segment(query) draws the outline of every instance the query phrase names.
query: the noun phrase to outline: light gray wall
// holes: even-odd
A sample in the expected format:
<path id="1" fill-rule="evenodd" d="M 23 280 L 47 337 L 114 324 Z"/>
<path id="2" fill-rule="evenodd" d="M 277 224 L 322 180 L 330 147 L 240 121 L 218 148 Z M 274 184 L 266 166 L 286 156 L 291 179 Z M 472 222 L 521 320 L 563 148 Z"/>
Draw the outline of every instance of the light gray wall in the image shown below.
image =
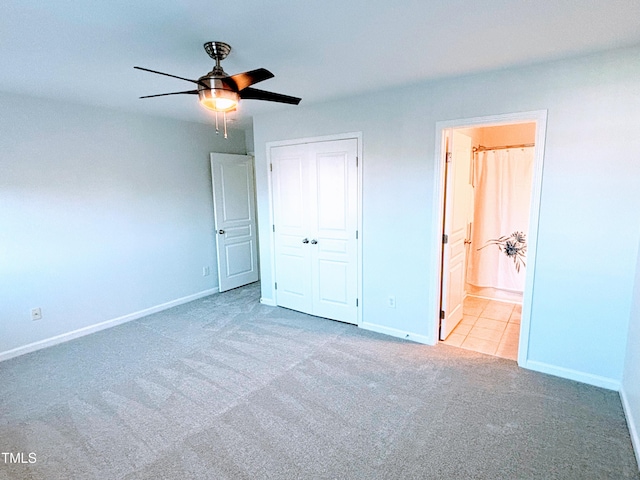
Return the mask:
<path id="1" fill-rule="evenodd" d="M 630 431 L 634 445 L 639 467 L 640 467 L 640 256 L 636 268 L 636 276 L 631 315 L 628 336 L 623 381 L 621 391 Z"/>
<path id="2" fill-rule="evenodd" d="M 216 267 L 209 156 L 209 152 L 246 153 L 243 131 L 231 131 L 228 141 L 215 136 L 214 129 L 206 125 L 130 114 L 106 109 L 5 94 L 0 94 L 0 353 L 143 310 L 217 287 Z M 29 311 L 34 307 L 42 307 L 43 320 L 32 322 Z M 210 266 L 211 276 L 203 277 L 202 266 Z"/>
<path id="3" fill-rule="evenodd" d="M 255 149 L 254 144 L 253 131 L 253 127 L 252 123 L 246 127 L 244 131 L 245 135 L 246 143 L 246 153 L 249 154 L 253 154 Z"/>
<path id="4" fill-rule="evenodd" d="M 432 314 L 438 307 L 429 303 L 427 292 L 437 288 L 430 251 L 441 236 L 433 231 L 432 207 L 434 183 L 435 124 L 439 121 L 548 109 L 548 117 L 535 282 L 533 295 L 528 367 L 617 389 L 622 376 L 640 229 L 638 182 L 640 178 L 640 48 L 632 48 L 564 61 L 419 84 L 376 95 L 369 94 L 331 103 L 303 106 L 254 118 L 257 184 L 261 247 L 262 295 L 266 302 L 274 300 L 266 142 L 359 131 L 363 133 L 363 321 L 378 327 L 419 336 L 435 343 Z M 396 295 L 396 309 L 387 308 L 384 300 L 390 295 Z"/>

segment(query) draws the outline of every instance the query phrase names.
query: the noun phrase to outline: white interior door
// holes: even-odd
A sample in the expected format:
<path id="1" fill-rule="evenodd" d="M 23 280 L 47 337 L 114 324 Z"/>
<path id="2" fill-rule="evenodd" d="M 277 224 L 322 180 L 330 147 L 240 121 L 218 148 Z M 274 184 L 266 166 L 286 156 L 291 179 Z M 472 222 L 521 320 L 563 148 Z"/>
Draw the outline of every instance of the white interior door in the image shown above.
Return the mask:
<path id="1" fill-rule="evenodd" d="M 463 303 L 465 295 L 465 280 L 467 247 L 465 243 L 469 216 L 469 198 L 471 194 L 470 175 L 472 148 L 472 141 L 470 137 L 457 131 L 453 130 L 450 142 L 450 149 L 451 155 L 447 155 L 446 174 L 444 237 L 446 241 L 443 246 L 443 270 L 442 287 L 440 339 L 444 341 L 462 319 L 463 315 Z"/>
<path id="2" fill-rule="evenodd" d="M 313 232 L 313 220 L 310 216 L 309 175 L 310 167 L 309 154 L 305 144 L 271 148 L 272 189 L 274 218 L 275 261 L 277 305 L 308 313 L 313 311 L 310 237 Z"/>
<path id="3" fill-rule="evenodd" d="M 351 139 L 329 142 L 320 142 L 313 144 L 313 156 L 311 164 L 314 168 L 309 192 L 312 198 L 311 209 L 316 211 L 315 226 L 311 246 L 314 314 L 320 316 L 357 324 L 357 240 L 356 236 L 357 224 L 357 140 Z"/>
<path id="4" fill-rule="evenodd" d="M 253 160 L 252 156 L 227 154 L 211 153 L 211 165 L 216 238 L 219 287 L 221 292 L 257 281 L 259 277 L 257 258 L 257 248 L 255 210 L 255 194 Z"/>
<path id="5" fill-rule="evenodd" d="M 357 226 L 358 220 L 357 193 L 358 189 L 357 168 L 357 139 L 346 139 L 277 147 L 271 149 L 273 200 L 274 207 L 276 292 L 277 304 L 315 315 L 351 323 L 357 323 Z"/>

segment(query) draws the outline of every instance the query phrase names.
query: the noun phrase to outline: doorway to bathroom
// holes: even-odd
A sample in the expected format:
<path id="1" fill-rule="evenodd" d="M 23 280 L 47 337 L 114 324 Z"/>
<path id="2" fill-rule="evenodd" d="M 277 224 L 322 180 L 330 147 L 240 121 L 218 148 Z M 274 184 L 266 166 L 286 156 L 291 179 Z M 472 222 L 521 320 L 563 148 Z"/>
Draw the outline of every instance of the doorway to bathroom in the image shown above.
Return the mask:
<path id="1" fill-rule="evenodd" d="M 437 338 L 446 344 L 514 360 L 526 358 L 526 348 L 530 323 L 530 304 L 533 279 L 542 157 L 543 130 L 541 126 L 546 120 L 546 113 L 535 112 L 528 118 L 506 118 L 483 122 L 479 119 L 441 127 L 441 154 L 440 233 L 442 237 L 439 283 L 440 287 Z M 527 319 L 523 323 L 523 306 Z"/>

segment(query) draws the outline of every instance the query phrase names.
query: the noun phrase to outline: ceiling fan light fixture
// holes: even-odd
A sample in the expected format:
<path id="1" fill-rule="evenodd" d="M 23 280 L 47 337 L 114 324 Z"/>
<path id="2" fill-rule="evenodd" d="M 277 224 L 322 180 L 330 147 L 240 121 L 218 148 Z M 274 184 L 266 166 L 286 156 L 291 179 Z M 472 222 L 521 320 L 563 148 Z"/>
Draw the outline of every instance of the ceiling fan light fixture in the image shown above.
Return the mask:
<path id="1" fill-rule="evenodd" d="M 298 105 L 301 100 L 300 98 L 256 89 L 250 86 L 273 77 L 273 73 L 263 68 L 260 68 L 230 76 L 225 73 L 220 64 L 221 60 L 227 57 L 231 50 L 229 45 L 223 42 L 208 42 L 204 44 L 205 52 L 217 63 L 210 72 L 196 80 L 135 66 L 133 68 L 190 82 L 197 85 L 197 89 L 144 96 L 139 98 L 162 97 L 172 95 L 197 94 L 201 105 L 208 110 L 215 112 L 216 135 L 219 133 L 218 113 L 222 114 L 224 129 L 224 137 L 227 138 L 227 112 L 235 111 L 241 98 L 267 101 Z"/>
<path id="2" fill-rule="evenodd" d="M 200 89 L 198 93 L 200 102 L 203 107 L 218 112 L 229 112 L 235 110 L 239 102 L 240 98 L 239 94 L 236 92 L 231 90 L 212 88 L 214 89 Z"/>

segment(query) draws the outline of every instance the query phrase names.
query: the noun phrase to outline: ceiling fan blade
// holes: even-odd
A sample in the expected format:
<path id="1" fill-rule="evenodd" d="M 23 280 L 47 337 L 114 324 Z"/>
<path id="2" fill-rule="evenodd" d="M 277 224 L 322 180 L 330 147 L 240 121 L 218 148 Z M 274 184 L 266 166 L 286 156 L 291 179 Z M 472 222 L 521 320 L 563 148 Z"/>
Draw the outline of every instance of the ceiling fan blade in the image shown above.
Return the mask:
<path id="1" fill-rule="evenodd" d="M 188 91 L 174 92 L 161 94 L 151 95 L 139 97 L 140 99 L 144 98 L 148 98 L 164 96 L 172 95 L 185 94 L 198 94 L 198 90 L 190 90 Z"/>
<path id="2" fill-rule="evenodd" d="M 268 101 L 284 103 L 297 105 L 301 102 L 301 98 L 280 94 L 272 92 L 265 91 L 253 88 L 246 88 L 239 92 L 241 99 L 251 99 Z"/>
<path id="3" fill-rule="evenodd" d="M 171 77 L 187 81 L 207 87 L 207 86 L 197 80 L 190 79 L 169 74 L 144 68 L 142 67 L 134 66 L 134 69 L 137 69 L 153 73 Z"/>
<path id="4" fill-rule="evenodd" d="M 225 78 L 222 80 L 237 91 L 243 90 L 251 85 L 274 77 L 274 74 L 264 68 L 260 68 L 254 70 L 237 74 Z M 231 80 L 233 84 L 229 85 Z"/>

